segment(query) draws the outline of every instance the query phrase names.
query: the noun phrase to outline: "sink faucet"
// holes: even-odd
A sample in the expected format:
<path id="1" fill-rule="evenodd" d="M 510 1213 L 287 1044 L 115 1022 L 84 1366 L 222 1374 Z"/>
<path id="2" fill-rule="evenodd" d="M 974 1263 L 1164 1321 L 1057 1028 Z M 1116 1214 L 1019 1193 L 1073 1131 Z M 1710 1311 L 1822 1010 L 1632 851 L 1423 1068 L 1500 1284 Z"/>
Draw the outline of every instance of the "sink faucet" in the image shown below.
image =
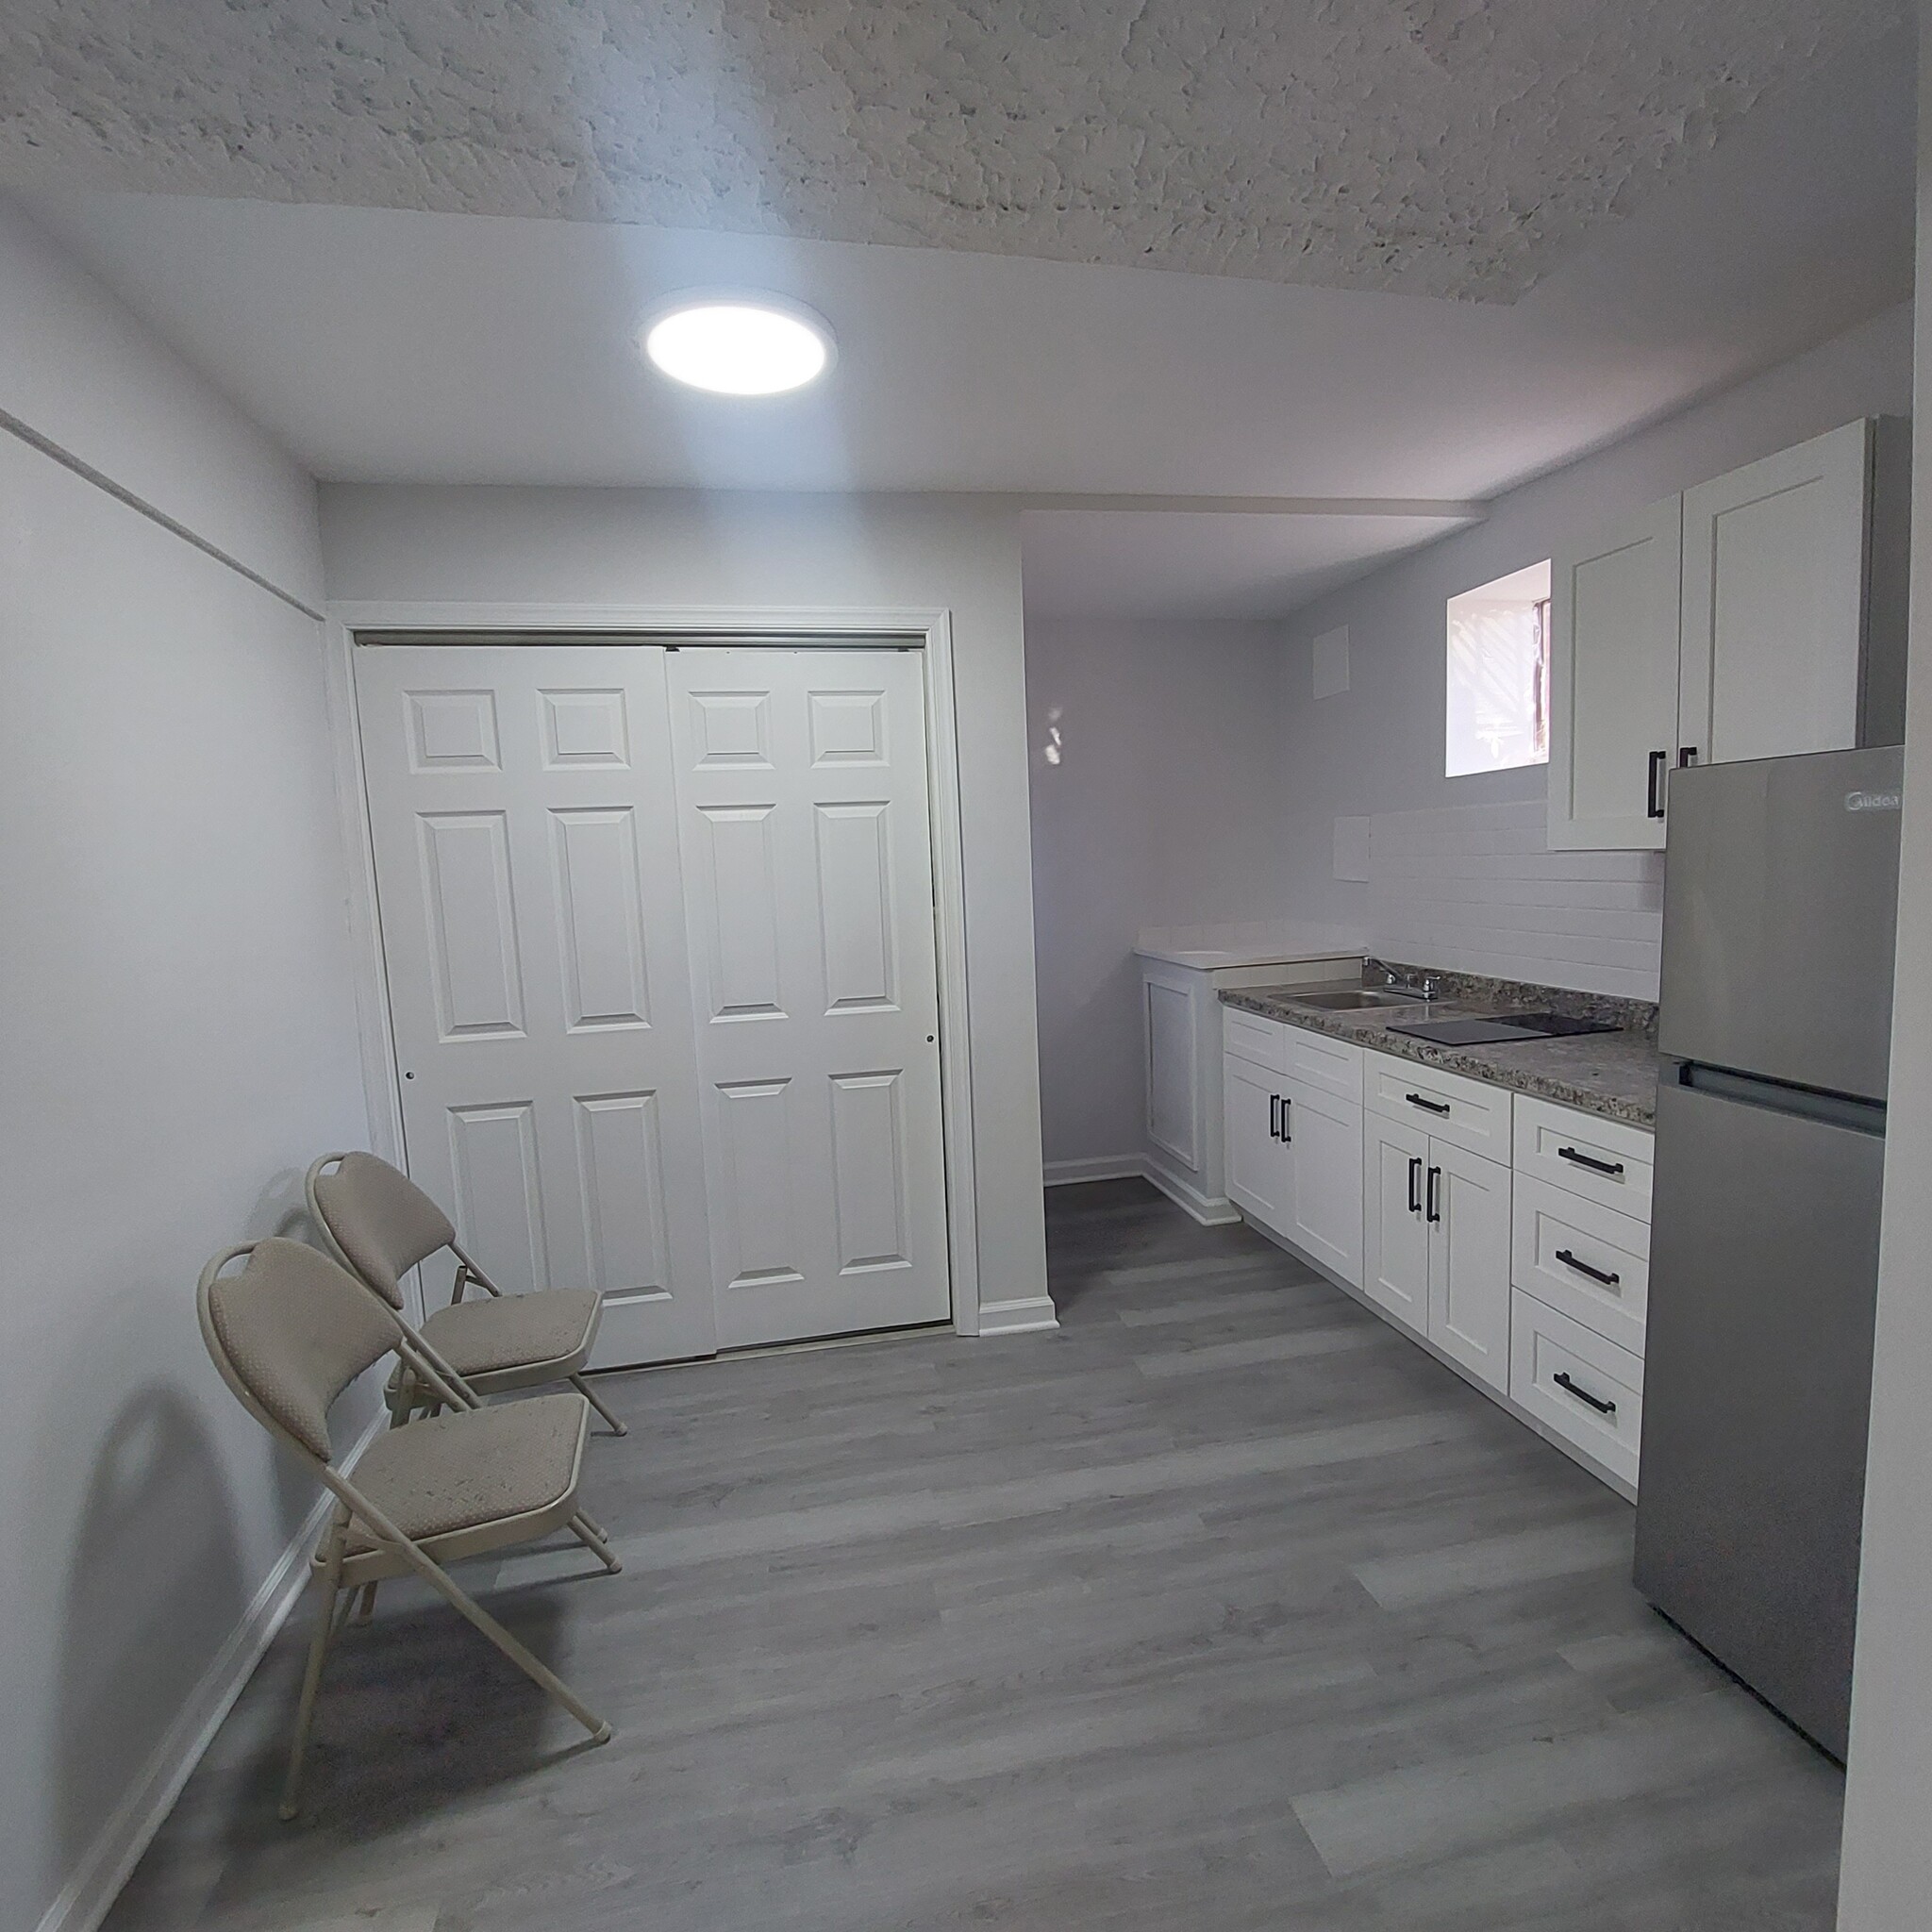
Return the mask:
<path id="1" fill-rule="evenodd" d="M 1387 987 L 1391 991 L 1414 993 L 1424 1003 L 1432 1002 L 1441 992 L 1441 982 L 1433 975 L 1424 975 L 1418 981 L 1407 979 L 1393 969 L 1384 969 Z"/>

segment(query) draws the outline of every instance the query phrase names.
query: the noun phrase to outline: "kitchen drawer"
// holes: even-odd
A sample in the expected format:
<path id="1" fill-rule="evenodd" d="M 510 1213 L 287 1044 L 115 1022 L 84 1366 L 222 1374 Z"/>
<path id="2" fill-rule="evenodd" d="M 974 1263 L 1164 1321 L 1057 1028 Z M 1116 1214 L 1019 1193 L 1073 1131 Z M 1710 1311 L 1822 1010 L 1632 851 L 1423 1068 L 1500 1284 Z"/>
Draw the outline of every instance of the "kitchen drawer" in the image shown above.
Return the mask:
<path id="1" fill-rule="evenodd" d="M 1636 1355 L 1643 1354 L 1647 1299 L 1649 1224 L 1555 1187 L 1538 1175 L 1518 1174 L 1513 1191 L 1512 1284 Z"/>
<path id="2" fill-rule="evenodd" d="M 1302 1027 L 1286 1026 L 1287 1074 L 1305 1087 L 1359 1106 L 1363 1095 L 1363 1048 Z"/>
<path id="3" fill-rule="evenodd" d="M 1514 1165 L 1519 1174 L 1538 1176 L 1563 1190 L 1648 1223 L 1651 1209 L 1654 1138 L 1648 1130 L 1519 1095 L 1515 1108 Z"/>
<path id="4" fill-rule="evenodd" d="M 1641 1358 L 1519 1290 L 1512 1305 L 1510 1394 L 1516 1404 L 1600 1466 L 1634 1488 L 1639 1478 L 1643 1364 Z"/>
<path id="5" fill-rule="evenodd" d="M 1374 1052 L 1365 1055 L 1365 1103 L 1372 1111 L 1424 1128 L 1432 1137 L 1508 1165 L 1511 1143 L 1511 1095 L 1508 1090 L 1415 1062 Z"/>
<path id="6" fill-rule="evenodd" d="M 1224 1051 L 1274 1073 L 1286 1074 L 1289 1069 L 1288 1027 L 1282 1024 L 1231 1006 L 1224 1006 Z"/>

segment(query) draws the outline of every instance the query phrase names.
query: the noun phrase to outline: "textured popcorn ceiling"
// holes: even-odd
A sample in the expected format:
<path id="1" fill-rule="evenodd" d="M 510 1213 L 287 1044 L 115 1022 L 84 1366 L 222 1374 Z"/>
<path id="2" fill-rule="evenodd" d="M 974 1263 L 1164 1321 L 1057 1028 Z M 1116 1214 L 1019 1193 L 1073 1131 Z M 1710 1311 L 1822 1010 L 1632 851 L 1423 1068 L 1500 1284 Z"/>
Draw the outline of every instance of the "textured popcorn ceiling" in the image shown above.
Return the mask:
<path id="1" fill-rule="evenodd" d="M 1767 92 L 1900 23 L 1907 0 L 8 0 L 0 25 L 0 180 L 659 225 L 925 246 L 1508 302 L 1533 285 L 1565 243 L 1681 175 Z"/>

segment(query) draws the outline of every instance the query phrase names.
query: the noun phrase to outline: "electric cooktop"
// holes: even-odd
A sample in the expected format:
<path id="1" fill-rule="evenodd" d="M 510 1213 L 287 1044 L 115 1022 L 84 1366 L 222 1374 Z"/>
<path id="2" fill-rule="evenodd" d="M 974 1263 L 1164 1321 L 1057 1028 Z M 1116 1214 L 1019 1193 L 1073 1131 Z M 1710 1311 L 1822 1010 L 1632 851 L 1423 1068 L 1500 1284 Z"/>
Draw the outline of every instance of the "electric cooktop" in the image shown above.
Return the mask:
<path id="1" fill-rule="evenodd" d="M 1548 1012 L 1522 1012 L 1504 1015 L 1407 1023 L 1390 1023 L 1386 1030 L 1446 1046 L 1468 1046 L 1512 1043 L 1620 1030 L 1614 1023 L 1583 1019 Z"/>

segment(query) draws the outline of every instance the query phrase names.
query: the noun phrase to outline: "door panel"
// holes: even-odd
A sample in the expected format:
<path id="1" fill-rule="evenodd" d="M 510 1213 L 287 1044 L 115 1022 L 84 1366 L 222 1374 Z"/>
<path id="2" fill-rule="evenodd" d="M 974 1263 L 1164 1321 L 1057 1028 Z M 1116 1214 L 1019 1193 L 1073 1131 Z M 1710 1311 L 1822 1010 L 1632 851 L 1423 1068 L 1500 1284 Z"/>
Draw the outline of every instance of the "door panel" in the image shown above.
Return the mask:
<path id="1" fill-rule="evenodd" d="M 407 1162 L 413 1177 L 452 1214 L 464 1243 L 505 1290 L 594 1285 L 607 1296 L 597 1366 L 709 1354 L 716 1345 L 705 1245 L 706 1208 L 664 662 L 656 646 L 359 646 L 354 655 L 386 968 L 399 1066 Z"/>
<path id="2" fill-rule="evenodd" d="M 1685 492 L 1680 738 L 1707 764 L 1846 748 L 1857 743 L 1864 625 L 1870 425 L 1862 420 L 1723 475 Z"/>
<path id="3" fill-rule="evenodd" d="M 1508 1168 L 1431 1138 L 1429 1155 L 1436 1219 L 1431 1228 L 1428 1336 L 1441 1350 L 1500 1392 L 1507 1391 L 1509 1375 L 1511 1174 Z"/>
<path id="4" fill-rule="evenodd" d="M 1422 1183 L 1428 1166 L 1430 1142 L 1425 1132 L 1369 1112 L 1363 1118 L 1365 1238 L 1361 1287 L 1374 1302 L 1418 1334 L 1427 1334 L 1431 1242 Z"/>
<path id="5" fill-rule="evenodd" d="M 1678 639 L 1682 554 L 1681 499 L 1673 497 L 1645 509 L 1585 553 L 1559 555 L 1553 560 L 1549 842 L 1554 849 L 1661 848 L 1663 822 L 1648 815 L 1651 754 L 1670 755 L 1677 744 Z"/>
<path id="6" fill-rule="evenodd" d="M 669 657 L 678 822 L 693 929 L 697 1050 L 713 1228 L 712 1274 L 719 1341 L 725 1346 L 947 1320 L 951 1310 L 945 1234 L 935 938 L 921 656 L 911 651 L 682 647 Z"/>
<path id="7" fill-rule="evenodd" d="M 1362 1273 L 1363 1205 L 1363 1135 L 1361 1108 L 1292 1081 L 1288 1087 L 1292 1218 L 1285 1236 L 1351 1286 L 1360 1284 Z"/>
<path id="8" fill-rule="evenodd" d="M 1291 1181 L 1288 1150 L 1275 1132 L 1280 1096 L 1286 1083 L 1277 1075 L 1231 1053 L 1224 1058 L 1224 1153 L 1228 1197 L 1251 1218 L 1277 1233 L 1287 1234 L 1292 1219 Z"/>

